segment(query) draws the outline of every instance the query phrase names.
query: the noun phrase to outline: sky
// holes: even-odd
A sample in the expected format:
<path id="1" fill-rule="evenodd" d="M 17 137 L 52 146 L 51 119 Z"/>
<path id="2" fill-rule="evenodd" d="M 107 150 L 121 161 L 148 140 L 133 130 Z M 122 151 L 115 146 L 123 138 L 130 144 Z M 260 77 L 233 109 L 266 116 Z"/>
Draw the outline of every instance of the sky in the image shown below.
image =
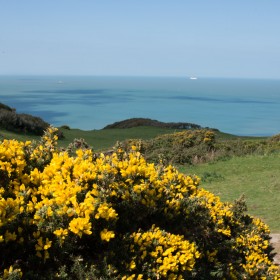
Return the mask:
<path id="1" fill-rule="evenodd" d="M 167 0 L 23 0 L 0 0 L 0 75 L 71 75 L 124 76 L 186 76 L 209 77 L 266 78 L 280 79 L 280 0 L 274 0 Z"/>

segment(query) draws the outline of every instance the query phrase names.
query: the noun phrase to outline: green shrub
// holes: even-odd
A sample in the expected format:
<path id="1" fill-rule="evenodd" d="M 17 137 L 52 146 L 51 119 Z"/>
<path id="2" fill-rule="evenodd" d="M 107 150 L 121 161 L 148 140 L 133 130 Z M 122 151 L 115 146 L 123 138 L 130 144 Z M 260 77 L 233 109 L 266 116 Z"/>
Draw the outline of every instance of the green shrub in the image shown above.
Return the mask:
<path id="1" fill-rule="evenodd" d="M 280 134 L 276 134 L 278 135 L 275 135 L 269 138 L 269 141 L 279 143 L 280 141 Z"/>
<path id="2" fill-rule="evenodd" d="M 44 131 L 49 127 L 49 124 L 42 120 L 41 118 L 26 114 L 18 114 L 14 111 L 4 110 L 6 109 L 0 109 L 0 127 L 7 130 L 15 132 L 32 133 L 36 135 L 43 135 Z"/>
<path id="3" fill-rule="evenodd" d="M 0 103 L 0 110 L 5 109 L 3 110 L 14 111 L 14 109 L 2 103 Z"/>
<path id="4" fill-rule="evenodd" d="M 221 140 L 217 140 L 216 132 L 212 130 L 199 129 L 201 130 L 185 130 L 185 131 L 162 135 L 150 140 L 143 141 L 145 140 L 130 139 L 117 144 L 127 151 L 132 144 L 137 146 L 139 150 L 149 162 L 181 165 L 179 164 L 188 164 L 190 165 L 227 159 L 233 156 L 243 156 L 253 154 L 259 154 L 261 155 L 280 151 L 280 142 L 276 139 L 280 138 L 277 136 L 264 140 L 249 140 L 245 139 Z"/>
<path id="5" fill-rule="evenodd" d="M 18 133 L 31 134 L 38 135 L 42 136 L 47 129 L 50 125 L 42 119 L 38 117 L 27 114 L 17 114 L 15 109 L 13 109 L 8 106 L 4 104 L 0 103 L 0 128 L 10 131 Z M 63 132 L 59 130 L 58 129 L 56 133 L 59 139 L 63 139 L 64 137 Z M 66 126 L 63 127 L 66 128 Z"/>
<path id="6" fill-rule="evenodd" d="M 138 146 L 140 150 L 148 161 L 157 163 L 162 162 L 168 164 L 190 164 L 207 161 L 208 158 L 212 156 L 215 140 L 215 135 L 213 131 L 202 129 L 204 130 L 185 130 L 185 131 L 162 135 L 150 140 L 144 141 L 128 140 L 120 144 L 124 149 L 129 149 L 129 144 L 134 143 Z"/>
<path id="7" fill-rule="evenodd" d="M 62 125 L 61 128 L 63 129 L 70 130 L 71 129 L 70 126 L 66 125 Z"/>

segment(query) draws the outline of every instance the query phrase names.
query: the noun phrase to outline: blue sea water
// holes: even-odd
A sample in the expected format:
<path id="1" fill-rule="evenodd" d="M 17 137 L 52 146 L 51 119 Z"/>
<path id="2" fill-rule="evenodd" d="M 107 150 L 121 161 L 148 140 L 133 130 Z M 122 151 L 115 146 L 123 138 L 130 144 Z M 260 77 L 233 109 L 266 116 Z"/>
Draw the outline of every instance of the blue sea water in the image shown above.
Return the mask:
<path id="1" fill-rule="evenodd" d="M 72 128 L 78 128 L 86 130 L 100 129 L 109 124 L 126 119 L 136 117 L 142 117 L 154 119 L 165 122 L 186 122 L 198 124 L 202 126 L 216 128 L 221 131 L 237 135 L 269 136 L 280 133 L 280 80 L 245 79 L 199 78 L 195 80 L 182 77 L 178 78 L 172 77 L 123 77 L 41 76 L 0 76 L 0 102 L 8 105 L 16 109 L 18 113 L 25 113 L 38 116 L 55 126 L 68 125 Z"/>

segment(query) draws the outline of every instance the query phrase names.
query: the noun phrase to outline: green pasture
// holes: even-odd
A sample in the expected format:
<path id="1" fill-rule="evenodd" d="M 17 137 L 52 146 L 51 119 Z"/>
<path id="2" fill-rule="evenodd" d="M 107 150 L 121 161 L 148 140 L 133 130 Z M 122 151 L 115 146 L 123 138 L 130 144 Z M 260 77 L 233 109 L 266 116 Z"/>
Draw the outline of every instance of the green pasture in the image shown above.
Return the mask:
<path id="1" fill-rule="evenodd" d="M 180 130 L 155 127 L 132 127 L 134 128 L 118 129 L 110 129 L 92 130 L 86 131 L 78 129 L 71 129 L 59 128 L 63 133 L 65 137 L 64 139 L 58 141 L 58 146 L 65 147 L 72 143 L 75 138 L 78 139 L 82 138 L 95 150 L 99 151 L 105 149 L 110 149 L 115 145 L 117 141 L 123 141 L 126 139 L 142 139 L 144 140 L 153 138 L 159 135 L 164 134 L 173 133 Z M 41 138 L 38 136 L 30 135 L 11 132 L 4 130 L 0 130 L 0 137 L 7 139 L 16 139 L 21 141 L 32 140 L 38 140 Z"/>
<path id="2" fill-rule="evenodd" d="M 181 131 L 177 129 L 173 129 L 156 127 L 142 126 L 137 127 L 120 129 L 112 129 L 90 130 L 87 131 L 78 129 L 71 129 L 59 128 L 63 133 L 65 137 L 64 139 L 58 141 L 58 145 L 62 147 L 68 146 L 75 138 L 79 139 L 81 138 L 85 140 L 94 150 L 98 150 L 109 149 L 115 145 L 117 141 L 123 141 L 127 139 L 142 139 L 144 140 L 151 139 L 159 135 L 172 133 Z M 39 140 L 41 137 L 28 134 L 19 133 L 11 132 L 6 130 L 0 129 L 0 138 L 11 139 L 16 139 L 21 141 L 32 140 Z M 221 132 L 216 132 L 217 139 L 227 140 L 238 139 L 251 139 L 255 140 L 264 138 L 250 137 L 241 137 Z"/>
<path id="3" fill-rule="evenodd" d="M 59 141 L 59 146 L 66 146 L 70 143 L 76 138 L 83 138 L 89 145 L 93 147 L 94 150 L 100 150 L 109 149 L 115 145 L 119 141 L 123 141 L 127 139 L 142 139 L 144 140 L 153 138 L 161 134 L 172 133 L 176 131 L 174 129 L 170 129 L 154 127 L 132 127 L 134 128 L 116 129 L 106 129 L 98 130 L 84 131 L 77 129 L 71 129 L 69 130 L 65 129 L 61 129 L 65 137 L 65 139 Z"/>
<path id="4" fill-rule="evenodd" d="M 253 155 L 242 157 L 234 157 L 227 160 L 193 166 L 181 167 L 178 169 L 187 174 L 197 174 L 202 180 L 200 186 L 221 197 L 221 201 L 228 201 L 232 202 L 244 194 L 248 208 L 248 213 L 262 219 L 269 225 L 272 232 L 276 233 L 280 233 L 280 174 L 279 170 L 280 162 L 280 153 L 265 155 L 266 156 Z"/>

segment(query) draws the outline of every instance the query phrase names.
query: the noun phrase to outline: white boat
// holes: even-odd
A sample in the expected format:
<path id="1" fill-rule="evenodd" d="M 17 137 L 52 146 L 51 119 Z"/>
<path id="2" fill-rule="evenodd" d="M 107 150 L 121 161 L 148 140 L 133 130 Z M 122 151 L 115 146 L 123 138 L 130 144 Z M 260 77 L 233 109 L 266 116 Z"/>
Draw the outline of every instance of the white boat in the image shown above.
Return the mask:
<path id="1" fill-rule="evenodd" d="M 190 77 L 191 80 L 197 80 L 197 77 Z"/>

